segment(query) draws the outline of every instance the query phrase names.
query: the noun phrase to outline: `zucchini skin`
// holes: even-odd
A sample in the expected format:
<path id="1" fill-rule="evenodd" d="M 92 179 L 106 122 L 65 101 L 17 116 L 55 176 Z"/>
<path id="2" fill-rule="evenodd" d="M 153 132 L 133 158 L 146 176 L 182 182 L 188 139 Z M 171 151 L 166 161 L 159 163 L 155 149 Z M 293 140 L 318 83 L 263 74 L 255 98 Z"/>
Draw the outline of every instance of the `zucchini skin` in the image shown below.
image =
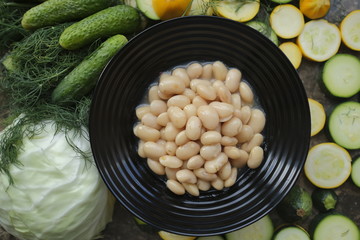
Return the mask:
<path id="1" fill-rule="evenodd" d="M 122 35 L 114 35 L 101 44 L 95 51 L 86 58 L 65 77 L 57 86 L 52 93 L 51 98 L 52 102 L 59 104 L 67 104 L 73 102 L 77 100 L 89 93 L 96 84 L 97 80 L 101 73 L 103 69 L 108 62 L 128 41 L 126 37 Z"/>
<path id="2" fill-rule="evenodd" d="M 140 16 L 138 11 L 133 7 L 125 5 L 119 5 L 107 8 L 83 19 L 82 20 L 71 25 L 63 31 L 60 37 L 59 42 L 62 47 L 69 50 L 75 50 L 87 45 L 100 38 L 112 36 L 116 34 L 127 34 L 135 32 L 140 27 Z"/>
<path id="3" fill-rule="evenodd" d="M 34 30 L 43 27 L 48 26 L 52 26 L 61 23 L 65 22 L 72 21 L 84 18 L 110 6 L 114 5 L 114 0 L 47 0 L 42 3 L 31 8 L 23 15 L 23 18 L 21 23 L 23 27 L 28 30 Z"/>
<path id="4" fill-rule="evenodd" d="M 336 205 L 338 201 L 338 197 L 334 191 L 335 190 L 329 189 L 323 189 L 317 188 L 313 191 L 312 196 L 312 200 L 314 207 L 318 209 L 321 212 L 327 212 L 327 211 L 335 209 Z"/>

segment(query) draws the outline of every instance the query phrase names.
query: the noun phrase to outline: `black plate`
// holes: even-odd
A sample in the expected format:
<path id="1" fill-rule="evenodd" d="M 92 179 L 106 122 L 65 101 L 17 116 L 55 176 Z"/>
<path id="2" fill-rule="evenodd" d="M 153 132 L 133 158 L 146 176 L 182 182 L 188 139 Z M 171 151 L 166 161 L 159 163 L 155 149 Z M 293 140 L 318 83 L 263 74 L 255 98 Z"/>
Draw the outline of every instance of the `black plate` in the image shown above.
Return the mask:
<path id="1" fill-rule="evenodd" d="M 307 97 L 301 81 L 296 71 L 283 53 L 274 44 L 261 34 L 239 22 L 217 17 L 195 16 L 169 20 L 150 27 L 132 39 L 110 62 L 102 74 L 94 93 L 90 116 L 90 140 L 97 166 L 107 186 L 121 204 L 137 217 L 157 228 L 179 234 L 200 236 L 220 234 L 236 230 L 251 224 L 270 212 L 281 200 L 294 184 L 303 166 L 308 150 L 310 139 L 310 117 Z M 266 115 L 267 122 L 263 133 L 265 137 L 264 143 L 265 155 L 264 163 L 256 170 L 242 169 L 234 186 L 222 191 L 210 191 L 202 193 L 200 197 L 174 195 L 165 187 L 165 179 L 151 172 L 146 165 L 146 161 L 138 156 L 136 151 L 138 139 L 133 135 L 133 126 L 136 121 L 135 108 L 143 99 L 150 84 L 163 72 L 181 64 L 186 64 L 192 61 L 216 61 L 221 60 L 229 67 L 235 67 L 241 70 L 246 79 L 252 86 Z"/>

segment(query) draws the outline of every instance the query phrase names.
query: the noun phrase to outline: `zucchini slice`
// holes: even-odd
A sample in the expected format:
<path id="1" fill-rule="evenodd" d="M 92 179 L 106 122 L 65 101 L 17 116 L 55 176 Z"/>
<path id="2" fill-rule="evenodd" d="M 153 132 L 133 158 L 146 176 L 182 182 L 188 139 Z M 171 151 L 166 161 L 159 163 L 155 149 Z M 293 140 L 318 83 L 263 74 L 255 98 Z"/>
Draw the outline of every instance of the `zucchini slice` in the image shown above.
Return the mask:
<path id="1" fill-rule="evenodd" d="M 276 231 L 272 240 L 294 240 L 292 239 L 301 240 L 310 240 L 310 237 L 306 230 L 296 225 L 291 225 L 289 226 L 283 227 Z"/>
<path id="2" fill-rule="evenodd" d="M 277 36 L 273 29 L 272 29 L 270 25 L 268 25 L 263 22 L 255 20 L 249 22 L 247 22 L 246 25 L 249 26 L 258 31 L 264 35 L 271 40 L 274 44 L 278 46 L 279 45 L 279 41 Z"/>
<path id="3" fill-rule="evenodd" d="M 323 70 L 322 77 L 323 83 L 327 91 L 332 95 L 336 97 L 347 98 L 351 97 L 356 94 L 360 91 L 360 60 L 355 56 L 348 54 L 336 54 L 325 63 Z"/>
<path id="4" fill-rule="evenodd" d="M 249 21 L 255 17 L 258 13 L 260 8 L 260 0 L 239 1 L 224 0 L 222 1 L 216 1 L 216 3 L 214 6 L 215 13 L 219 16 L 231 19 L 237 21 L 241 22 L 245 22 Z"/>
<path id="5" fill-rule="evenodd" d="M 360 157 L 356 158 L 353 162 L 352 167 L 351 178 L 355 185 L 359 187 L 360 187 Z"/>
<path id="6" fill-rule="evenodd" d="M 314 229 L 312 239 L 315 240 L 360 240 L 360 232 L 358 226 L 349 218 L 341 214 L 337 213 L 326 214 L 317 216 L 312 224 Z"/>
<path id="7" fill-rule="evenodd" d="M 226 240 L 271 240 L 274 230 L 273 224 L 271 219 L 267 214 L 266 216 L 254 223 L 244 228 L 235 231 L 230 233 L 225 234 L 225 236 Z"/>
<path id="8" fill-rule="evenodd" d="M 356 149 L 360 149 L 360 103 L 353 101 L 348 101 L 337 105 L 330 115 L 328 124 L 329 132 L 333 140 L 339 145 L 347 149 L 351 149 L 352 150 Z"/>
<path id="9" fill-rule="evenodd" d="M 297 37 L 301 32 L 304 27 L 305 22 L 304 17 L 300 10 L 295 6 L 291 4 L 282 4 L 275 7 L 271 13 L 269 18 L 270 22 L 272 28 L 278 36 L 284 39 L 289 39 Z"/>
<path id="10" fill-rule="evenodd" d="M 160 20 L 160 18 L 155 11 L 153 5 L 152 0 L 136 0 L 136 4 L 138 9 L 147 17 L 150 19 L 155 20 Z"/>

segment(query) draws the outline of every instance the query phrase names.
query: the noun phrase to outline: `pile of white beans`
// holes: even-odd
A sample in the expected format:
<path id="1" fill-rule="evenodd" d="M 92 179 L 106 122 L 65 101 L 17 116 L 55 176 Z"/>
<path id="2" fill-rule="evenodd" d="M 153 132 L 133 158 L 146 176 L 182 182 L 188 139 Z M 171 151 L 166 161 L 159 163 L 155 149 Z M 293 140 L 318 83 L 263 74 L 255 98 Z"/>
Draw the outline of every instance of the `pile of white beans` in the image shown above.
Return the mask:
<path id="1" fill-rule="evenodd" d="M 242 78 L 242 74 L 237 68 L 229 68 L 220 61 L 209 63 L 193 62 L 184 67 L 177 67 L 171 71 L 162 73 L 157 84 L 150 87 L 147 95 L 148 103 L 139 105 L 136 110 L 136 114 L 139 121 L 134 128 L 134 134 L 139 138 L 138 153 L 141 157 L 147 159 L 147 164 L 152 171 L 159 175 L 166 175 L 167 179 L 166 186 L 174 193 L 180 195 L 187 193 L 198 197 L 201 191 L 206 191 L 212 188 L 219 190 L 232 186 L 236 182 L 238 169 L 242 167 L 257 168 L 263 160 L 264 151 L 261 146 L 264 138 L 261 133 L 265 125 L 265 116 L 262 110 L 254 107 L 254 94 L 251 88 Z"/>

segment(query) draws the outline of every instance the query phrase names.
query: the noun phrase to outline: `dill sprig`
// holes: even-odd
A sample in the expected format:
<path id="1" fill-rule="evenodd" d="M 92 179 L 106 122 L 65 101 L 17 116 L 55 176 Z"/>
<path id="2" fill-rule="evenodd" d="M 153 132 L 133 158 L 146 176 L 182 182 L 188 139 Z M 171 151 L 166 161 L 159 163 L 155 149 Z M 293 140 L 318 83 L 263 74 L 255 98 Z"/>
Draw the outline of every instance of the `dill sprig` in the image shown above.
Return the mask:
<path id="1" fill-rule="evenodd" d="M 18 156 L 23 144 L 22 140 L 26 137 L 31 138 L 39 134 L 45 126 L 46 121 L 50 120 L 54 122 L 56 128 L 56 132 L 64 132 L 69 145 L 85 159 L 89 159 L 91 153 L 83 151 L 72 142 L 73 134 L 87 138 L 86 130 L 88 125 L 88 117 L 91 100 L 88 98 L 84 98 L 74 106 L 61 106 L 42 101 L 38 104 L 30 108 L 17 109 L 17 111 L 12 113 L 8 120 L 14 122 L 2 131 L 0 137 L 0 173 L 6 174 L 9 178 L 10 185 L 14 183 L 10 173 L 10 167 L 13 165 L 21 166 L 21 162 L 18 161 Z M 71 135 L 69 134 L 71 130 Z"/>

